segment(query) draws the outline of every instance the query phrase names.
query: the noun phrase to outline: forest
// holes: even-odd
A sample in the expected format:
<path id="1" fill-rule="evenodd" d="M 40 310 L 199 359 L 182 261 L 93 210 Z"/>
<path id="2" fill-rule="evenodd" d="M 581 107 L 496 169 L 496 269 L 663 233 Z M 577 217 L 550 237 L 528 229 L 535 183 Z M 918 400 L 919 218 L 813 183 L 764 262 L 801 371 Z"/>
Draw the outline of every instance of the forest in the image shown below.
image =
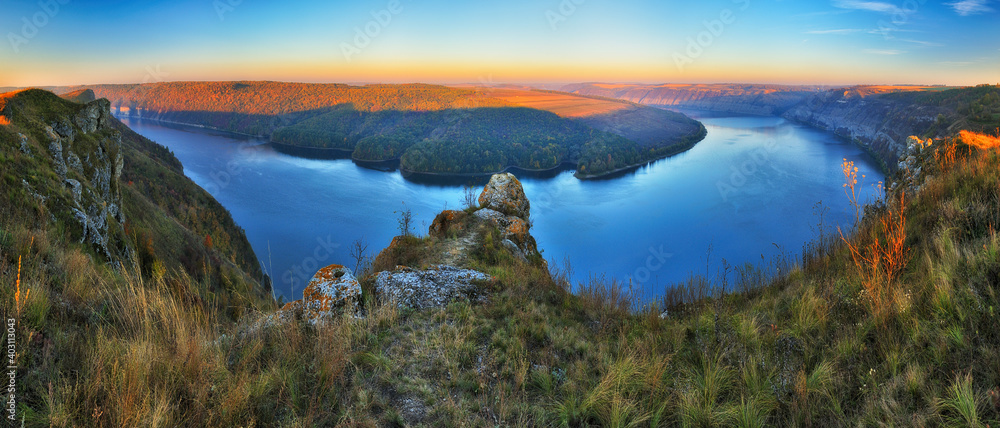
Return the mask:
<path id="1" fill-rule="evenodd" d="M 354 86 L 339 84 L 309 84 L 270 82 L 175 82 L 135 85 L 103 85 L 69 88 L 73 90 L 92 89 L 98 98 L 107 98 L 120 115 L 204 126 L 220 130 L 265 137 L 283 145 L 315 149 L 337 149 L 351 152 L 353 159 L 364 161 L 399 160 L 403 171 L 439 174 L 487 174 L 513 167 L 531 170 L 552 169 L 564 164 L 574 164 L 580 177 L 597 176 L 682 151 L 704 137 L 704 128 L 697 122 L 678 113 L 636 105 L 610 113 L 570 118 L 543 109 L 520 106 L 491 94 L 491 90 L 456 88 L 423 84 Z"/>

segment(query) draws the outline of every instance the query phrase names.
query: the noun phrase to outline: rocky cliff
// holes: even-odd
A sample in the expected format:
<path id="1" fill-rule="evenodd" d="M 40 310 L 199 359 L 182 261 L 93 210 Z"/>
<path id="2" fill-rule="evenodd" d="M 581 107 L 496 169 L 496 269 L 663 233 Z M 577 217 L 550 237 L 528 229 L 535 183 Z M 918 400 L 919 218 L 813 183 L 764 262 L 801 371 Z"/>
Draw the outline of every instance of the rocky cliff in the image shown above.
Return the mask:
<path id="1" fill-rule="evenodd" d="M 993 131 L 995 126 L 1000 126 L 1000 120 L 993 120 L 1000 107 L 1000 87 L 983 85 L 979 87 L 944 90 L 932 90 L 881 92 L 871 92 L 867 87 L 834 89 L 812 95 L 785 112 L 782 116 L 788 119 L 832 132 L 837 135 L 852 140 L 865 148 L 881 162 L 886 171 L 895 172 L 898 168 L 897 161 L 907 150 L 907 138 L 914 135 L 935 138 L 952 135 L 961 129 L 969 129 L 979 131 Z"/>
<path id="2" fill-rule="evenodd" d="M 934 106 L 914 105 L 908 102 L 873 96 L 866 97 L 852 96 L 849 91 L 839 90 L 831 90 L 810 97 L 784 113 L 783 117 L 827 131 L 856 142 L 867 149 L 881 161 L 885 170 L 893 171 L 897 168 L 894 160 L 900 157 L 906 149 L 905 142 L 909 135 L 923 135 L 934 123 L 938 115 L 946 112 L 946 109 Z"/>
<path id="3" fill-rule="evenodd" d="M 612 97 L 650 105 L 758 115 L 776 115 L 830 132 L 859 144 L 876 157 L 888 173 L 897 170 L 897 160 L 907 149 L 907 137 L 914 135 L 937 137 L 951 135 L 961 129 L 990 133 L 1000 126 L 1000 90 L 997 86 L 981 85 L 976 87 L 951 89 L 940 87 L 892 86 L 863 86 L 829 89 L 820 87 L 802 86 L 720 84 L 713 85 L 681 84 L 653 85 L 605 84 L 592 83 L 566 86 L 563 90 L 586 95 Z"/>
<path id="4" fill-rule="evenodd" d="M 167 149 L 133 132 L 112 116 L 108 99 L 98 99 L 82 103 L 60 98 L 47 91 L 33 89 L 0 95 L 0 133 L 3 185 L 0 190 L 6 209 L 3 227 L 49 230 L 52 236 L 64 236 L 94 255 L 96 261 L 118 267 L 136 265 L 145 272 L 161 276 L 180 271 L 213 287 L 226 289 L 223 294 L 236 292 L 244 297 L 270 298 L 259 264 L 244 234 L 221 205 L 184 175 L 180 163 Z M 84 91 L 69 98 L 85 101 L 94 94 Z"/>

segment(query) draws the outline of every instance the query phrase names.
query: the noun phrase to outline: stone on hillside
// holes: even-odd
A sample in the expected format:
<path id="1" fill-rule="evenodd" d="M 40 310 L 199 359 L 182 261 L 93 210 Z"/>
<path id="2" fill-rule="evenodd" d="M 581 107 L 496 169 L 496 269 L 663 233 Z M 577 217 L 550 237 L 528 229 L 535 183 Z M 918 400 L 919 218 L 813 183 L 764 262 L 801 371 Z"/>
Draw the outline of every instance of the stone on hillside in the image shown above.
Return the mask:
<path id="1" fill-rule="evenodd" d="M 316 323 L 331 317 L 345 313 L 353 315 L 358 312 L 361 294 L 362 293 L 360 285 L 349 269 L 341 265 L 334 264 L 320 269 L 309 282 L 303 292 L 303 298 L 299 303 L 303 319 Z"/>
<path id="2" fill-rule="evenodd" d="M 18 136 L 20 140 L 20 148 L 21 152 L 29 156 L 32 154 L 28 141 L 27 136 L 18 132 Z"/>
<path id="3" fill-rule="evenodd" d="M 479 294 L 480 290 L 479 283 L 492 280 L 490 276 L 478 271 L 466 269 L 461 269 L 445 265 L 440 265 L 424 270 L 419 270 L 403 267 L 398 267 L 392 272 L 384 271 L 378 273 L 375 286 L 376 292 L 387 301 L 395 301 L 397 305 L 419 309 L 434 307 L 443 307 L 453 300 L 464 296 L 474 300 Z"/>
<path id="4" fill-rule="evenodd" d="M 491 209 L 507 215 L 515 216 L 524 219 L 529 218 L 530 208 L 530 204 L 524 192 L 521 184 L 515 176 L 509 173 L 494 174 L 479 197 L 478 201 L 481 208 Z"/>

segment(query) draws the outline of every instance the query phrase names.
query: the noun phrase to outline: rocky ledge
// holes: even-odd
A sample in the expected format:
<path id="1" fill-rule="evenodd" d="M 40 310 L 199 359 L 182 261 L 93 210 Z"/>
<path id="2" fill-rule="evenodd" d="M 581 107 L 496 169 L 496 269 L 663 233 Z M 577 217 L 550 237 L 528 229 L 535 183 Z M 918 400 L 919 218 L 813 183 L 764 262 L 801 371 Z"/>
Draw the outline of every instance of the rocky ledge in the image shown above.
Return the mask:
<path id="1" fill-rule="evenodd" d="M 383 270 L 366 277 L 374 298 L 382 302 L 415 309 L 442 307 L 457 299 L 484 300 L 493 286 L 494 278 L 483 272 L 466 268 L 469 253 L 481 246 L 495 227 L 502 238 L 501 247 L 523 262 L 533 261 L 543 263 L 530 234 L 530 204 L 519 181 L 511 174 L 495 174 L 485 187 L 478 200 L 480 207 L 462 211 L 444 211 L 437 216 L 429 229 L 430 238 L 423 240 L 411 237 L 396 237 L 376 260 L 376 265 L 387 265 L 379 261 L 393 260 L 393 255 L 408 245 L 421 245 L 421 268 L 398 266 L 389 270 Z M 318 324 L 343 316 L 363 316 L 361 282 L 346 267 L 334 264 L 320 269 L 310 281 L 303 292 L 303 298 L 287 304 L 277 312 L 262 319 L 258 325 L 272 325 L 275 321 L 286 322 L 297 319 L 314 324 Z"/>
<path id="2" fill-rule="evenodd" d="M 445 265 L 440 265 L 421 270 L 401 266 L 392 272 L 384 271 L 378 273 L 375 282 L 375 289 L 385 302 L 395 302 L 398 306 L 419 309 L 434 307 L 441 307 L 458 298 L 467 298 L 474 301 L 484 296 L 483 290 L 480 286 L 489 283 L 492 279 L 489 275 L 470 269 L 461 269 Z"/>

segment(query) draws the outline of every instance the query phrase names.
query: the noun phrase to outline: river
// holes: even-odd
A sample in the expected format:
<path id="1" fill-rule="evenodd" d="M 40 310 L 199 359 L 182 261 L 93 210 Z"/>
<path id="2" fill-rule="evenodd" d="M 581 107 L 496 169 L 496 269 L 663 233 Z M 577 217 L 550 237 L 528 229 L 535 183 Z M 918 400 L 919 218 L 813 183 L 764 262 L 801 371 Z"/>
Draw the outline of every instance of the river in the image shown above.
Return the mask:
<path id="1" fill-rule="evenodd" d="M 862 202 L 874 194 L 874 185 L 884 179 L 875 162 L 857 146 L 827 133 L 778 118 L 698 112 L 685 112 L 704 123 L 709 135 L 692 149 L 612 179 L 580 181 L 569 170 L 547 178 L 521 177 L 535 223 L 531 232 L 550 264 L 570 260 L 576 283 L 596 274 L 631 282 L 644 301 L 662 295 L 665 286 L 686 280 L 692 273 L 716 275 L 724 258 L 729 265 L 767 261 L 779 254 L 801 255 L 802 246 L 817 236 L 821 210 L 828 231 L 850 224 L 855 216 L 843 189 L 842 159 L 856 161 Z M 202 129 L 129 119 L 124 122 L 139 133 L 171 149 L 184 165 L 185 174 L 219 200 L 243 227 L 265 271 L 272 273 L 276 294 L 291 300 L 300 298 L 303 286 L 317 269 L 335 262 L 352 267 L 351 243 L 362 238 L 376 254 L 398 233 L 397 212 L 406 208 L 413 212 L 417 231 L 422 235 L 440 210 L 461 208 L 462 188 L 457 185 L 420 183 L 406 180 L 398 173 L 361 168 L 349 160 L 306 159 L 276 152 L 265 141 Z"/>

